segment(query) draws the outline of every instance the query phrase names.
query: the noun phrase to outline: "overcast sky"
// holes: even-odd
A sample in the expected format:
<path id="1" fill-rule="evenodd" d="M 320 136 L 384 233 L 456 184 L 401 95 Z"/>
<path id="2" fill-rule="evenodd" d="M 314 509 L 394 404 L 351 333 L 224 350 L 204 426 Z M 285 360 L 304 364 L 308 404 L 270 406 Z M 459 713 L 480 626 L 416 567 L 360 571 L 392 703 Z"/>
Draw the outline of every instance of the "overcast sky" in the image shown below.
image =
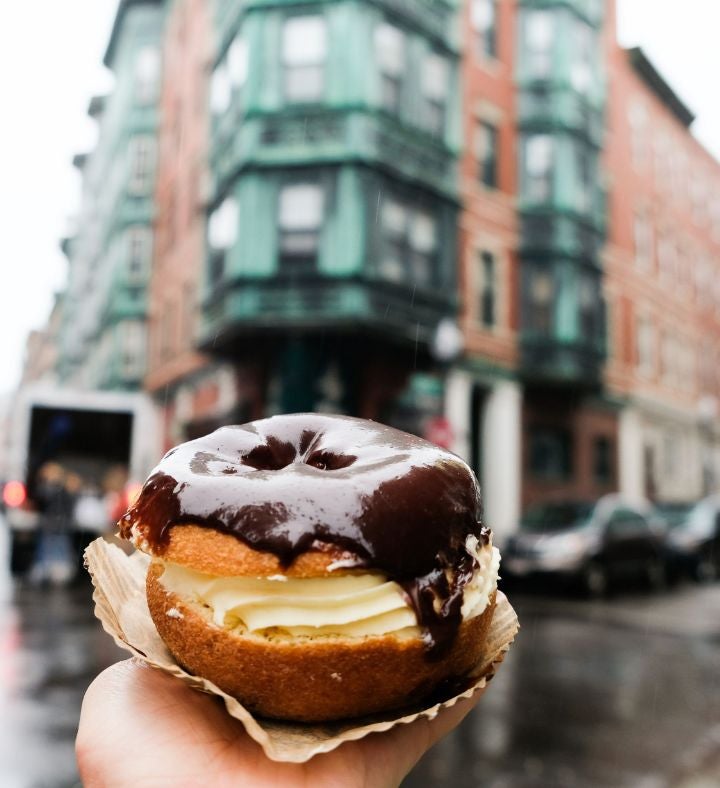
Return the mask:
<path id="1" fill-rule="evenodd" d="M 38 0 L 34 2 L 0 2 L 0 142 L 0 245 L 4 280 L 0 287 L 0 392 L 13 388 L 18 379 L 27 331 L 43 324 L 50 308 L 53 292 L 62 287 L 67 267 L 57 244 L 65 231 L 67 219 L 77 207 L 79 178 L 70 163 L 73 155 L 92 146 L 95 128 L 85 113 L 90 96 L 105 91 L 110 83 L 100 64 L 118 0 Z M 640 44 L 673 87 L 696 114 L 695 134 L 720 158 L 720 105 L 717 80 L 720 70 L 720 47 L 716 39 L 720 24 L 719 0 L 619 0 L 620 38 L 625 46 Z"/>

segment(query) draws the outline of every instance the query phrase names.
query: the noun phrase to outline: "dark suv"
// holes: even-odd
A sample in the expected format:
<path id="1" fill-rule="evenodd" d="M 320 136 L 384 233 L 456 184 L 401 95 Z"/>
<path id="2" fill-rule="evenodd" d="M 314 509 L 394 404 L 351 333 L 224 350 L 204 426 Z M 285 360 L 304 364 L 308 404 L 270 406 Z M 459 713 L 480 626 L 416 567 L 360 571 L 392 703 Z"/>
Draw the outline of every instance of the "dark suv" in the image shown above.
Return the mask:
<path id="1" fill-rule="evenodd" d="M 508 540 L 503 551 L 501 575 L 509 579 L 536 577 L 552 577 L 578 586 L 589 595 L 598 596 L 604 594 L 610 586 L 632 579 L 642 579 L 654 587 L 663 586 L 666 576 L 666 556 L 663 531 L 652 518 L 650 508 L 642 503 L 631 503 L 614 494 L 595 501 L 562 501 L 545 503 L 529 508 L 521 521 L 519 531 Z"/>
<path id="2" fill-rule="evenodd" d="M 688 573 L 700 581 L 708 581 L 720 578 L 720 495 L 714 495 L 698 502 L 670 532 L 668 538 L 668 545 L 671 557 L 674 574 Z"/>

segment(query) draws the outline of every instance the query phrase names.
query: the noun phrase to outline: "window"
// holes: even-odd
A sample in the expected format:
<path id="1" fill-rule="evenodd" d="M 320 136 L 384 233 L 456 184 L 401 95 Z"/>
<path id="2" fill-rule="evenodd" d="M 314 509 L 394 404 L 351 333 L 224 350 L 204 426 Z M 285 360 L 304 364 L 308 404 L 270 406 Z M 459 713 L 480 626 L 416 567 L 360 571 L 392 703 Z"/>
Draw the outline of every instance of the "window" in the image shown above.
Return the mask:
<path id="1" fill-rule="evenodd" d="M 553 138 L 547 134 L 536 134 L 527 137 L 525 141 L 525 196 L 532 201 L 545 201 L 552 198 L 553 154 Z"/>
<path id="2" fill-rule="evenodd" d="M 175 320 L 176 306 L 174 302 L 168 301 L 164 306 L 162 313 L 160 332 L 160 356 L 162 360 L 171 358 L 175 351 L 175 328 L 176 322 Z"/>
<path id="3" fill-rule="evenodd" d="M 132 138 L 129 146 L 130 158 L 128 190 L 131 194 L 138 196 L 144 196 L 150 193 L 154 179 L 156 151 L 156 142 L 154 138 L 148 135 L 143 135 Z"/>
<path id="4" fill-rule="evenodd" d="M 239 208 L 235 197 L 227 197 L 210 215 L 208 221 L 208 241 L 209 253 L 208 282 L 212 288 L 224 278 L 226 257 L 228 250 L 232 248 L 236 242 L 237 238 L 239 219 Z"/>
<path id="5" fill-rule="evenodd" d="M 146 227 L 130 227 L 127 232 L 127 277 L 129 282 L 142 282 L 149 272 L 152 247 L 152 234 L 150 229 Z"/>
<path id="6" fill-rule="evenodd" d="M 295 183 L 283 187 L 280 192 L 279 203 L 279 222 L 280 236 L 279 243 L 280 265 L 291 265 L 294 272 L 301 272 L 314 269 L 319 249 L 324 210 L 324 191 L 320 184 L 314 183 Z"/>
<path id="7" fill-rule="evenodd" d="M 644 103 L 638 99 L 633 99 L 628 108 L 628 120 L 630 125 L 632 154 L 633 164 L 636 169 L 641 169 L 647 166 L 649 159 L 649 144 L 648 113 Z"/>
<path id="8" fill-rule="evenodd" d="M 651 268 L 654 254 L 654 238 L 653 227 L 647 214 L 639 212 L 635 214 L 634 223 L 635 264 L 640 268 L 647 269 Z"/>
<path id="9" fill-rule="evenodd" d="M 614 479 L 613 466 L 613 443 L 608 437 L 602 436 L 594 437 L 593 444 L 593 474 L 595 482 L 602 485 L 609 485 L 613 483 Z"/>
<path id="10" fill-rule="evenodd" d="M 120 336 L 122 351 L 122 376 L 126 378 L 135 378 L 142 375 L 144 360 L 144 354 L 145 332 L 141 323 L 133 321 L 122 323 Z"/>
<path id="11" fill-rule="evenodd" d="M 575 153 L 576 165 L 576 203 L 577 209 L 581 212 L 586 213 L 592 208 L 593 172 L 593 167 L 592 154 L 584 144 L 580 143 L 576 143 Z"/>
<path id="12" fill-rule="evenodd" d="M 658 242 L 658 266 L 660 277 L 666 281 L 671 280 L 675 277 L 677 264 L 677 248 L 675 242 L 667 235 L 663 235 Z"/>
<path id="13" fill-rule="evenodd" d="M 578 298 L 579 306 L 580 339 L 585 342 L 594 344 L 600 336 L 599 314 L 601 302 L 598 282 L 596 278 L 590 275 L 585 274 L 580 277 Z"/>
<path id="14" fill-rule="evenodd" d="M 637 355 L 637 365 L 638 369 L 641 373 L 649 376 L 653 375 L 655 368 L 656 337 L 654 327 L 648 317 L 640 317 L 637 323 L 636 345 Z"/>
<path id="15" fill-rule="evenodd" d="M 138 51 L 135 62 L 135 97 L 138 104 L 147 105 L 154 103 L 158 99 L 160 82 L 160 68 L 161 64 L 159 51 L 154 47 L 143 47 Z"/>
<path id="16" fill-rule="evenodd" d="M 584 94 L 588 93 L 592 85 L 596 56 L 596 46 L 594 30 L 587 23 L 576 21 L 573 35 L 574 50 L 570 76 L 572 86 L 579 93 Z"/>
<path id="17" fill-rule="evenodd" d="M 549 77 L 552 72 L 553 61 L 554 27 L 555 20 L 552 11 L 536 10 L 527 13 L 525 32 L 525 55 L 527 59 L 527 70 L 530 77 L 534 79 L 543 79 Z"/>
<path id="18" fill-rule="evenodd" d="M 438 245 L 436 220 L 434 216 L 425 209 L 394 197 L 386 197 L 383 202 L 381 219 L 384 244 L 384 248 L 379 267 L 381 275 L 390 281 L 410 283 L 425 287 L 432 286 L 436 265 L 435 261 Z"/>
<path id="19" fill-rule="evenodd" d="M 248 71 L 248 51 L 246 41 L 240 36 L 236 36 L 228 49 L 226 57 L 228 79 L 233 89 L 240 89 L 244 86 L 247 79 Z"/>
<path id="20" fill-rule="evenodd" d="M 529 308 L 527 312 L 528 328 L 532 331 L 544 335 L 550 335 L 553 331 L 553 317 L 554 283 L 550 269 L 536 268 L 525 271 L 528 280 L 527 295 Z"/>
<path id="21" fill-rule="evenodd" d="M 421 89 L 424 100 L 425 126 L 430 133 L 439 137 L 443 135 L 445 126 L 445 112 L 448 89 L 448 68 L 446 60 L 440 55 L 436 53 L 428 53 L 424 59 L 421 78 Z"/>
<path id="22" fill-rule="evenodd" d="M 210 92 L 210 108 L 213 115 L 218 116 L 222 115 L 230 108 L 232 97 L 232 85 L 228 68 L 226 63 L 223 59 L 215 68 L 211 77 Z"/>
<path id="23" fill-rule="evenodd" d="M 498 129 L 490 123 L 484 121 L 479 123 L 477 131 L 477 142 L 478 176 L 481 183 L 490 188 L 497 188 L 498 184 Z"/>
<path id="24" fill-rule="evenodd" d="M 477 319 L 486 329 L 495 327 L 497 320 L 497 269 L 495 255 L 484 249 L 479 255 L 477 263 L 477 290 L 479 299 L 477 307 Z"/>
<path id="25" fill-rule="evenodd" d="M 405 63 L 406 54 L 405 43 L 405 35 L 396 27 L 387 23 L 382 23 L 376 28 L 374 37 L 375 55 L 380 74 L 381 86 L 381 103 L 383 108 L 390 112 L 397 113 L 400 108 L 403 80 L 406 68 Z"/>
<path id="26" fill-rule="evenodd" d="M 283 27 L 282 50 L 282 58 L 284 74 L 284 88 L 285 98 L 290 102 L 299 103 L 321 101 L 324 92 L 326 49 L 326 24 L 322 17 L 314 15 L 292 17 L 286 20 Z"/>
<path id="27" fill-rule="evenodd" d="M 497 0 L 472 0 L 471 7 L 471 25 L 475 35 L 475 47 L 479 58 L 497 57 Z"/>
<path id="28" fill-rule="evenodd" d="M 572 455 L 571 434 L 569 430 L 553 427 L 534 427 L 530 429 L 529 442 L 529 470 L 534 478 L 549 481 L 556 481 L 568 479 L 572 474 Z"/>

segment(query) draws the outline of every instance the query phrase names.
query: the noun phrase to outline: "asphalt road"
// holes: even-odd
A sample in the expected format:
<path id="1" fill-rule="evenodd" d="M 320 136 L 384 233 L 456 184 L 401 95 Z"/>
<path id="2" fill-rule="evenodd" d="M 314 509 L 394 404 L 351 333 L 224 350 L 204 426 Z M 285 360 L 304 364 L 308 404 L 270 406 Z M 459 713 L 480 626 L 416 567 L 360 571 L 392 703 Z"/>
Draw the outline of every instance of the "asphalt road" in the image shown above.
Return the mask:
<path id="1" fill-rule="evenodd" d="M 514 647 L 477 709 L 454 734 L 430 752 L 404 783 L 405 788 L 432 788 L 436 786 L 506 788 L 583 786 L 649 788 L 707 788 L 720 785 L 720 585 L 702 588 L 688 585 L 659 596 L 632 596 L 596 603 L 517 595 L 513 597 L 523 628 Z M 0 575 L 0 788 L 58 788 L 78 784 L 72 745 L 84 689 L 99 670 L 123 656 L 93 618 L 88 583 L 69 589 L 41 589 L 14 585 Z"/>

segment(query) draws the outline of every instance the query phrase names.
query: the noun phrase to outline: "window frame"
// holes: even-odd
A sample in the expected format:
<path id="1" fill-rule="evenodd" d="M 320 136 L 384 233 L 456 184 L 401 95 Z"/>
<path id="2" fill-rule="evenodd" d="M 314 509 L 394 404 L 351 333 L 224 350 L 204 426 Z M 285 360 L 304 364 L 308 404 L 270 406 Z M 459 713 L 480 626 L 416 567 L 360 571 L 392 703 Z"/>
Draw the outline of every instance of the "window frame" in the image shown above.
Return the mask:
<path id="1" fill-rule="evenodd" d="M 426 290 L 437 286 L 441 224 L 432 206 L 393 192 L 385 192 L 381 207 L 380 219 L 381 245 L 382 250 L 379 256 L 378 272 L 382 280 L 398 284 L 410 284 Z M 429 249 L 420 248 L 413 239 L 413 228 L 418 220 L 430 218 L 432 230 L 433 244 Z M 389 203 L 399 207 L 404 217 L 402 229 L 389 227 L 385 217 Z M 400 277 L 388 276 L 386 265 L 390 259 L 399 264 Z M 417 275 L 425 270 L 424 277 Z"/>
<path id="2" fill-rule="evenodd" d="M 295 274 L 305 274 L 317 272 L 322 245 L 322 236 L 327 214 L 328 190 L 326 184 L 319 178 L 287 180 L 279 185 L 277 195 L 277 261 L 278 271 Z M 287 224 L 283 217 L 283 195 L 291 189 L 316 188 L 319 201 L 318 221 L 311 224 L 294 226 Z M 289 240 L 294 236 L 296 240 L 301 239 L 312 241 L 312 247 L 309 251 L 298 248 L 295 252 L 289 248 Z"/>
<path id="3" fill-rule="evenodd" d="M 407 36 L 404 30 L 386 20 L 381 20 L 373 32 L 373 45 L 375 60 L 378 66 L 378 71 L 380 86 L 380 105 L 386 111 L 392 114 L 399 114 L 401 110 L 407 72 Z M 384 58 L 380 56 L 380 40 L 383 29 L 389 37 L 397 36 L 397 43 L 401 44 L 401 51 L 400 58 L 402 62 L 398 68 L 391 67 L 388 57 Z M 387 98 L 392 94 L 392 101 L 388 102 Z"/>
<path id="4" fill-rule="evenodd" d="M 476 135 L 477 133 L 476 149 L 478 176 L 478 180 L 485 188 L 495 190 L 500 189 L 499 176 L 500 129 L 497 124 L 485 118 L 481 118 L 477 122 Z"/>
<path id="5" fill-rule="evenodd" d="M 325 97 L 327 84 L 328 42 L 328 21 L 323 13 L 309 13 L 293 14 L 285 17 L 281 28 L 280 57 L 282 76 L 282 93 L 283 101 L 289 105 L 302 105 L 322 103 Z M 307 20 L 312 19 L 322 25 L 322 55 L 308 61 L 288 59 L 287 46 L 288 26 L 301 20 Z M 311 95 L 293 95 L 293 90 L 290 89 L 290 78 L 294 75 L 296 78 L 300 70 L 319 72 L 320 77 L 319 82 L 319 89 Z"/>
<path id="6" fill-rule="evenodd" d="M 568 427 L 550 424 L 532 424 L 528 432 L 528 444 L 527 467 L 528 474 L 534 479 L 543 482 L 567 482 L 573 478 L 575 469 L 574 464 L 575 457 L 574 434 Z M 540 438 L 551 438 L 557 440 L 558 444 L 555 448 L 559 448 L 558 458 L 559 462 L 557 468 L 551 468 L 545 463 L 538 463 L 538 457 L 540 450 L 538 443 Z M 546 455 L 548 450 L 546 445 L 545 450 Z"/>
<path id="7" fill-rule="evenodd" d="M 473 50 L 476 58 L 481 61 L 499 61 L 499 0 L 471 0 L 470 7 L 470 28 L 473 34 Z M 480 21 L 480 17 L 488 15 L 487 23 Z"/>
<path id="8" fill-rule="evenodd" d="M 157 139 L 151 134 L 137 134 L 130 138 L 128 149 L 129 157 L 127 188 L 128 194 L 135 197 L 146 197 L 151 195 L 155 181 L 157 162 Z"/>
<path id="9" fill-rule="evenodd" d="M 499 315 L 499 280 L 499 257 L 495 251 L 486 247 L 476 248 L 474 257 L 475 263 L 475 318 L 477 323 L 484 331 L 493 332 L 497 330 L 500 324 Z M 491 269 L 491 282 L 488 286 L 488 269 Z"/>

